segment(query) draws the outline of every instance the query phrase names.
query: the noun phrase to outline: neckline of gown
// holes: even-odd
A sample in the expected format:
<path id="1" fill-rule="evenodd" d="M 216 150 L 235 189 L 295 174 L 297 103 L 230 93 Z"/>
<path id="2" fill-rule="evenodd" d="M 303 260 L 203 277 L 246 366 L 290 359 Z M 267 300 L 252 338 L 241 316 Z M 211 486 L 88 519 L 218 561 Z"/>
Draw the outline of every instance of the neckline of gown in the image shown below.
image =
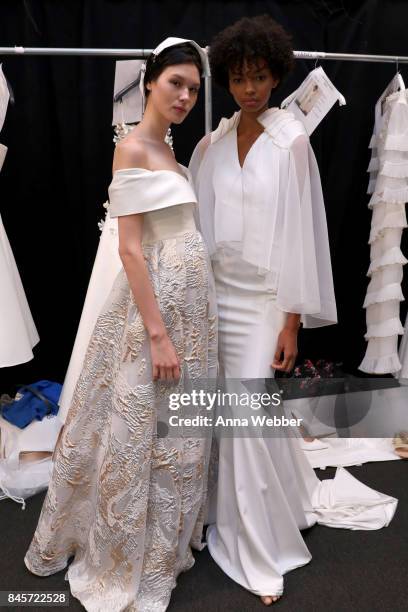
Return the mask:
<path id="1" fill-rule="evenodd" d="M 243 164 L 241 165 L 239 157 L 238 136 L 238 130 L 237 132 L 238 125 L 238 121 L 232 131 L 234 138 L 234 144 L 235 156 L 238 166 L 242 172 L 244 170 L 246 162 L 249 156 L 260 139 L 264 136 L 266 132 L 265 127 L 263 130 L 258 136 L 252 144 L 247 153 L 243 161 Z"/>
<path id="2" fill-rule="evenodd" d="M 180 164 L 177 164 L 186 171 L 184 172 L 178 172 L 174 170 L 168 169 L 149 170 L 149 169 L 138 167 L 133 167 L 118 169 L 113 172 L 113 176 L 118 173 L 132 171 L 146 172 L 152 174 L 161 173 L 165 172 L 174 174 L 174 175 L 178 176 L 184 180 L 189 184 L 190 184 L 188 173 L 188 169 Z"/>
<path id="3" fill-rule="evenodd" d="M 257 117 L 257 121 L 264 127 L 264 131 L 273 137 L 277 135 L 286 122 L 295 120 L 294 115 L 286 110 L 278 107 L 269 108 Z M 211 144 L 214 144 L 237 126 L 240 120 L 241 110 L 234 113 L 230 118 L 222 118 L 218 126 L 211 134 Z"/>

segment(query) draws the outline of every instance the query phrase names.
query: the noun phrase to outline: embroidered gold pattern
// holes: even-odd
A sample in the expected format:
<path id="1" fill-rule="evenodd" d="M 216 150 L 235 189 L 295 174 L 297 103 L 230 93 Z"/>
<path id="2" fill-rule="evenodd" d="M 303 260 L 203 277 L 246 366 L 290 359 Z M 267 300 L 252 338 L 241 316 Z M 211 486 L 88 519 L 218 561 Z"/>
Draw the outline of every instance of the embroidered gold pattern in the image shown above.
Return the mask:
<path id="1" fill-rule="evenodd" d="M 140 315 L 135 305 L 124 271 L 117 278 L 107 304 L 97 320 L 58 449 L 53 474 L 35 534 L 25 559 L 26 565 L 33 573 L 44 576 L 65 568 L 70 557 L 76 556 L 68 571 L 72 592 L 88 610 L 149 612 L 166 610 L 178 573 L 191 567 L 194 561 L 190 546 L 200 549 L 207 488 L 207 474 L 211 443 L 210 439 L 158 437 L 155 431 L 171 392 L 182 392 L 186 379 L 216 378 L 216 325 L 214 289 L 206 250 L 199 232 L 190 232 L 183 235 L 144 246 L 144 254 L 153 286 L 166 327 L 182 364 L 182 380 L 170 387 L 166 384 L 152 381 L 149 341 Z"/>

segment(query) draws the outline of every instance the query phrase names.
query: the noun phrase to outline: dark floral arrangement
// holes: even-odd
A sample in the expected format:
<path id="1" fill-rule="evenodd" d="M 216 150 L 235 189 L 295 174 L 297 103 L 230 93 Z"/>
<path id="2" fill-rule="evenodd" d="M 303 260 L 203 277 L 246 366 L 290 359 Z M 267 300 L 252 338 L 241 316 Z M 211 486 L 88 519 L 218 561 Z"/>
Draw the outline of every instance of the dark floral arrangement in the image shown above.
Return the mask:
<path id="1" fill-rule="evenodd" d="M 342 363 L 337 363 L 320 359 L 314 362 L 309 359 L 305 359 L 302 363 L 296 366 L 293 373 L 285 375 L 279 378 L 279 383 L 284 393 L 284 398 L 289 399 L 304 397 L 310 397 L 336 393 L 341 392 L 340 389 L 344 383 L 344 373 L 342 369 Z"/>
<path id="2" fill-rule="evenodd" d="M 317 360 L 315 364 L 309 359 L 305 359 L 302 364 L 295 367 L 293 374 L 293 378 L 302 378 L 301 384 L 301 388 L 311 387 L 315 382 L 315 381 L 324 378 L 333 378 L 340 374 L 339 370 L 343 363 L 335 363 L 321 359 Z"/>

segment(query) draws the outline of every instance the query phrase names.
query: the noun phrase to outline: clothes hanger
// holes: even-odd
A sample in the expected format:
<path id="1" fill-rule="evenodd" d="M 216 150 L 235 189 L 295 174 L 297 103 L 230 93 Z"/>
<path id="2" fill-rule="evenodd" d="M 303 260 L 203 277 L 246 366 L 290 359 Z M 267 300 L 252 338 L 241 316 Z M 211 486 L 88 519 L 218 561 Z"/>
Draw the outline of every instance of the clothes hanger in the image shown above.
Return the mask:
<path id="1" fill-rule="evenodd" d="M 399 65 L 398 56 L 396 59 L 396 75 L 398 88 L 400 91 L 404 91 L 406 88 L 405 89 L 405 84 L 401 74 L 399 71 Z"/>
<path id="2" fill-rule="evenodd" d="M 113 99 L 114 103 L 118 102 L 122 102 L 122 98 L 130 91 L 138 86 L 140 82 L 141 75 L 141 71 L 140 71 L 137 78 L 122 89 L 115 95 Z"/>

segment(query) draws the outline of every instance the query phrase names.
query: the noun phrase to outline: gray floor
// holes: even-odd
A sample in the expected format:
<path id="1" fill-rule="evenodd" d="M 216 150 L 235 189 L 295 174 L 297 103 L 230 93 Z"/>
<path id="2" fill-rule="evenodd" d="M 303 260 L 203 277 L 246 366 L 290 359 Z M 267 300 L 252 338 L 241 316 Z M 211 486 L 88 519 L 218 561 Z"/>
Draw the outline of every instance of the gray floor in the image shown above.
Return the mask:
<path id="1" fill-rule="evenodd" d="M 400 499 L 395 518 L 388 528 L 373 532 L 339 530 L 316 526 L 304 533 L 305 540 L 313 556 L 311 563 L 288 574 L 285 579 L 285 594 L 275 607 L 282 612 L 326 612 L 329 608 L 337 612 L 361 611 L 366 612 L 405 612 L 408 608 L 408 460 L 367 464 L 349 469 L 351 473 L 370 486 Z M 63 572 L 47 578 L 40 578 L 30 575 L 22 560 L 35 528 L 44 495 L 40 494 L 28 500 L 25 512 L 11 500 L 0 501 L 0 590 L 68 590 Z M 180 577 L 169 607 L 169 612 L 254 612 L 266 609 L 259 600 L 226 577 L 210 558 L 208 550 L 196 554 L 196 566 Z M 78 601 L 71 597 L 69 611 L 84 610 Z M 316 471 L 320 478 L 333 477 L 334 470 Z M 45 610 L 38 606 L 30 610 Z M 24 610 L 17 606 L 9 609 Z"/>

